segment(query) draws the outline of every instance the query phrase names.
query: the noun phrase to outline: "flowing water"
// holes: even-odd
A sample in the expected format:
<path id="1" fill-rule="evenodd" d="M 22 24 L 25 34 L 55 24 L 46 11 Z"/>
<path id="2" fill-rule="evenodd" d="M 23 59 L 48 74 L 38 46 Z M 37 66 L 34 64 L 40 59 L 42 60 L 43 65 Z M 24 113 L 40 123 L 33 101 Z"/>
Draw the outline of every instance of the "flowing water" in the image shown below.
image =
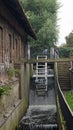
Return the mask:
<path id="1" fill-rule="evenodd" d="M 53 79 L 50 79 L 50 81 L 48 86 L 48 90 L 49 91 L 45 92 L 45 95 L 41 95 L 39 96 L 36 91 L 37 90 L 32 87 L 30 91 L 29 106 L 25 115 L 20 122 L 19 127 L 19 129 L 17 130 L 58 130 L 57 121 L 57 111 L 56 104 L 55 95 L 54 86 Z"/>

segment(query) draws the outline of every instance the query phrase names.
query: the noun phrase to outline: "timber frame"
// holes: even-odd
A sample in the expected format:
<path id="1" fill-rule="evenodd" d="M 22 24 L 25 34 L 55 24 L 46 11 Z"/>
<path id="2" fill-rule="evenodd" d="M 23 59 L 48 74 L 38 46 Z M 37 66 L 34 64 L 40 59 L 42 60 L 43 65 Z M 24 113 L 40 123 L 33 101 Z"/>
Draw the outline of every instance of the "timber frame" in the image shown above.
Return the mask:
<path id="1" fill-rule="evenodd" d="M 68 62 L 69 61 L 70 62 L 71 61 L 72 63 L 73 59 L 73 58 L 60 58 L 56 59 L 39 59 L 41 60 L 33 59 L 21 59 L 19 62 L 31 64 L 35 63 L 39 62 L 37 63 L 42 62 L 40 63 L 47 62 L 53 63 L 56 62 L 65 62 L 63 61 Z M 17 62 L 18 62 L 18 61 L 17 60 Z"/>

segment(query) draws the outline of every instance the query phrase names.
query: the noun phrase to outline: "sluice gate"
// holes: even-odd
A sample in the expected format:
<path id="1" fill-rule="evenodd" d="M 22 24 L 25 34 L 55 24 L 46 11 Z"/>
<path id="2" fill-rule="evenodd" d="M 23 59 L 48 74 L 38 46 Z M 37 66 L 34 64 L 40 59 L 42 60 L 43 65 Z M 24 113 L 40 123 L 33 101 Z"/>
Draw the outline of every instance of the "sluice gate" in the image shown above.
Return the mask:
<path id="1" fill-rule="evenodd" d="M 30 91 L 29 104 L 29 108 L 28 108 L 26 113 L 25 115 L 20 122 L 19 127 L 19 129 L 17 130 L 58 130 L 57 114 L 56 101 L 55 93 L 54 82 L 54 66 L 53 64 L 41 63 L 43 64 L 39 63 L 37 63 L 32 67 L 35 68 L 33 71 L 34 72 L 31 80 Z M 39 58 L 43 58 L 47 59 L 47 57 L 45 56 L 43 57 L 37 57 L 39 60 Z"/>

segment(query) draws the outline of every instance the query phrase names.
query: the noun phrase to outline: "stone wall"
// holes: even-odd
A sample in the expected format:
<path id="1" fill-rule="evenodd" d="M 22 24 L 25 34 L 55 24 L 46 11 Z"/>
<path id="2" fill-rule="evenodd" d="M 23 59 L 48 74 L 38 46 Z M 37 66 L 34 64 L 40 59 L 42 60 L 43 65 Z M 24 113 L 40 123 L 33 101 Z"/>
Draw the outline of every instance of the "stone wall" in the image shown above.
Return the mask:
<path id="1" fill-rule="evenodd" d="M 23 64 L 21 65 L 20 66 L 20 78 L 19 82 L 18 80 L 13 82 L 12 84 L 11 82 L 12 89 L 11 89 L 9 94 L 8 95 L 4 95 L 1 97 L 0 98 L 0 130 L 16 130 L 16 128 L 18 125 L 19 121 L 26 111 L 27 108 L 29 103 L 29 82 L 30 84 L 29 79 L 30 75 L 29 71 L 30 73 L 29 69 L 29 65 Z"/>
<path id="2" fill-rule="evenodd" d="M 20 60 L 20 59 L 25 57 L 26 53 L 25 55 L 25 51 L 27 51 L 27 47 L 26 49 L 27 43 L 27 35 L 24 31 L 24 30 L 18 22 L 16 18 L 12 15 L 8 8 L 7 8 L 3 2 L 4 1 L 0 1 L 0 80 L 2 80 L 2 76 L 4 81 L 4 77 L 7 67 L 8 69 L 11 65 L 12 63 L 13 67 L 15 62 Z"/>

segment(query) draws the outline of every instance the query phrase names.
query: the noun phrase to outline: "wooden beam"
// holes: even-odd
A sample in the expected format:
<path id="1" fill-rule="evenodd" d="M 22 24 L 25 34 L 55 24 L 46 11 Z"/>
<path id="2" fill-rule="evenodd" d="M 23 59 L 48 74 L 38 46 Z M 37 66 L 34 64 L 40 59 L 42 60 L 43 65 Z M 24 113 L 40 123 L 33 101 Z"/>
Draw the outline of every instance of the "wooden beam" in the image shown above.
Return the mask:
<path id="1" fill-rule="evenodd" d="M 27 63 L 29 64 L 38 63 L 36 62 L 41 63 L 39 62 L 43 63 L 46 62 L 48 63 L 61 62 L 72 62 L 73 60 L 73 58 L 64 58 L 52 59 L 44 59 L 42 58 L 38 60 L 36 59 L 28 59 L 30 60 L 26 59 L 22 59 L 21 58 L 20 63 Z"/>

